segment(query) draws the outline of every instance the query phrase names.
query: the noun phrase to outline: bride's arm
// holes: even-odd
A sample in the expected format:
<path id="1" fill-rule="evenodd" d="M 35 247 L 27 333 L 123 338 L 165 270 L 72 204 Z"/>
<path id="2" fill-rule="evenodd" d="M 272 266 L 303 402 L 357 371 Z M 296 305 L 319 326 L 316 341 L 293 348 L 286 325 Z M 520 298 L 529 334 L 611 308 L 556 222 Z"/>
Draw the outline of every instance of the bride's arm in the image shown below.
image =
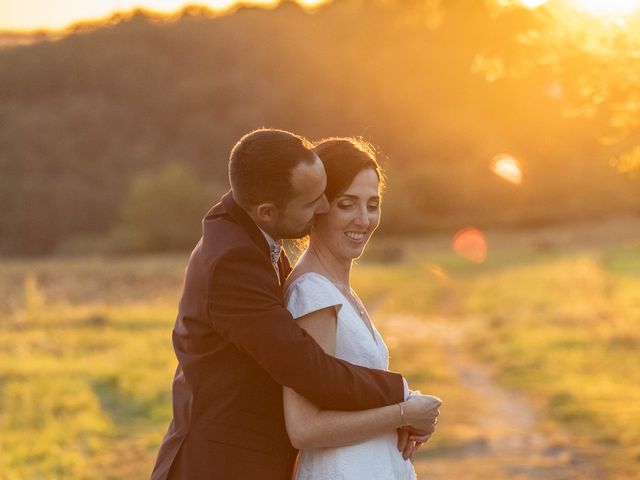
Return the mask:
<path id="1" fill-rule="evenodd" d="M 407 420 L 411 418 L 422 420 L 428 408 L 426 403 L 417 399 L 403 403 L 402 411 L 398 404 L 362 411 L 332 411 L 322 410 L 290 388 L 283 387 L 285 421 L 288 434 L 293 445 L 297 449 L 344 446 L 360 442 L 385 432 L 389 432 L 404 425 Z M 328 354 L 335 355 L 337 322 L 335 308 L 329 307 L 309 314 L 299 319 L 300 326 L 312 336 Z M 432 401 L 429 405 L 437 409 L 439 402 Z"/>
<path id="2" fill-rule="evenodd" d="M 297 449 L 346 446 L 363 441 L 385 432 L 389 432 L 402 426 L 400 411 L 398 404 L 369 410 L 347 412 L 343 411 L 326 411 L 320 409 L 288 387 L 284 387 L 284 402 L 286 426 L 289 437 L 293 446 Z"/>

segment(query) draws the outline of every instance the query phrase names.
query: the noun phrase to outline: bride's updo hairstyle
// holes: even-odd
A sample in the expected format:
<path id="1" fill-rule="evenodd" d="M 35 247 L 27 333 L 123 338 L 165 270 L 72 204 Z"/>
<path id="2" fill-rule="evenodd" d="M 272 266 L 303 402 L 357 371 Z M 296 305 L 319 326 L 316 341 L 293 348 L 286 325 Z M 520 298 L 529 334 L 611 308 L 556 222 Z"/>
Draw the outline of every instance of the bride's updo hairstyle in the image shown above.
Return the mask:
<path id="1" fill-rule="evenodd" d="M 361 138 L 351 137 L 334 137 L 317 142 L 312 149 L 323 162 L 327 178 L 327 186 L 325 192 L 327 198 L 330 203 L 349 187 L 357 175 L 362 171 L 370 168 L 374 170 L 379 180 L 379 191 L 383 192 L 385 181 L 383 172 L 376 158 L 376 152 L 373 146 Z"/>

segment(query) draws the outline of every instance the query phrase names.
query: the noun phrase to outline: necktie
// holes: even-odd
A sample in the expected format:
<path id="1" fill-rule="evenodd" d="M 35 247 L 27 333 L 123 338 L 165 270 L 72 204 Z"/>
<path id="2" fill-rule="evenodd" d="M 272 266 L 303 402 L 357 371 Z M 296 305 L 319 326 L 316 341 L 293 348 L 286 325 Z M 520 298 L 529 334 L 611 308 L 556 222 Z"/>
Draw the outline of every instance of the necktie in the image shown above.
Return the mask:
<path id="1" fill-rule="evenodd" d="M 282 242 L 281 240 L 279 241 L 274 243 L 270 248 L 271 262 L 276 265 L 277 265 L 282 249 Z"/>
<path id="2" fill-rule="evenodd" d="M 276 272 L 279 281 L 281 281 L 280 274 L 278 266 L 278 262 L 282 249 L 282 240 L 276 242 L 270 246 L 270 256 L 271 262 Z"/>

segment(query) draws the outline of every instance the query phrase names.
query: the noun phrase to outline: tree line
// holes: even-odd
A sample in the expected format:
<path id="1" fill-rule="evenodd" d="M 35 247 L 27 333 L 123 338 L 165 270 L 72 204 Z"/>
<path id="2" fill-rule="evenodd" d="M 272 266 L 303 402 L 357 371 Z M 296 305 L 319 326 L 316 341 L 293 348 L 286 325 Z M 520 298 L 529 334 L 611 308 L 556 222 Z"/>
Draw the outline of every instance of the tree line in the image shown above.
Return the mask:
<path id="1" fill-rule="evenodd" d="M 341 0 L 311 14 L 288 2 L 273 10 L 241 8 L 231 15 L 216 16 L 201 8 L 186 8 L 179 16 L 164 20 L 142 10 L 73 32 L 56 40 L 0 49 L 0 253 L 5 255 L 87 251 L 147 251 L 188 248 L 199 237 L 199 219 L 227 188 L 226 166 L 229 150 L 242 134 L 261 125 L 289 129 L 312 139 L 336 135 L 361 135 L 378 146 L 389 177 L 382 231 L 395 234 L 422 233 L 470 225 L 519 227 L 640 211 L 639 180 L 618 174 L 608 163 L 609 149 L 598 142 L 597 125 L 588 118 L 565 116 L 563 100 L 553 93 L 553 81 L 545 70 L 532 70 L 523 76 L 505 76 L 488 83 L 485 69 L 476 68 L 481 53 L 500 47 L 502 56 L 518 52 L 515 29 L 527 26 L 526 11 L 506 22 L 481 2 L 447 1 L 436 22 L 407 14 L 413 3 L 379 3 Z M 522 162 L 525 182 L 518 186 L 505 182 L 488 169 L 491 158 L 500 153 L 510 153 Z"/>

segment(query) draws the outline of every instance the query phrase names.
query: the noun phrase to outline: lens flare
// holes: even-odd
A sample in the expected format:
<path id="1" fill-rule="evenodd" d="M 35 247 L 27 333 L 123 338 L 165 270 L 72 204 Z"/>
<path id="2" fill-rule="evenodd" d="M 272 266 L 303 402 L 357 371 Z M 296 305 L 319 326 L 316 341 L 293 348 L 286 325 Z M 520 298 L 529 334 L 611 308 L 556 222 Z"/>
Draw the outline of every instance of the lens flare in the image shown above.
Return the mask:
<path id="1" fill-rule="evenodd" d="M 510 155 L 506 154 L 499 154 L 492 159 L 489 167 L 491 171 L 503 179 L 511 183 L 518 185 L 522 183 L 523 175 L 521 166 L 517 159 Z"/>
<path id="2" fill-rule="evenodd" d="M 486 260 L 488 249 L 488 245 L 485 236 L 482 231 L 474 227 L 468 227 L 458 231 L 454 236 L 452 243 L 452 248 L 456 254 L 472 262 L 480 264 Z"/>
<path id="3" fill-rule="evenodd" d="M 426 270 L 442 284 L 446 285 L 451 284 L 452 280 L 448 273 L 441 266 L 434 264 L 427 266 Z"/>

